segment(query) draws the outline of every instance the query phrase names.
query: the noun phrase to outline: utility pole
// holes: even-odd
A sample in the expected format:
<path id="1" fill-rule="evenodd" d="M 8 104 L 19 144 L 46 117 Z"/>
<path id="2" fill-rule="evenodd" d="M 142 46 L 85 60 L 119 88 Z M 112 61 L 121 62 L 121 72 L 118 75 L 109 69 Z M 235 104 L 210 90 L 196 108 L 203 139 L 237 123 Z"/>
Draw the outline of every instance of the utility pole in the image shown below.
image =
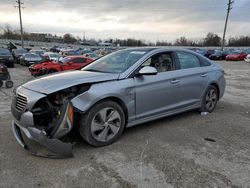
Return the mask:
<path id="1" fill-rule="evenodd" d="M 229 0 L 228 5 L 227 13 L 226 18 L 224 29 L 223 37 L 222 41 L 221 50 L 223 51 L 224 48 L 225 38 L 227 26 L 229 14 L 231 9 L 232 9 L 231 5 L 235 2 L 231 0 Z"/>
<path id="2" fill-rule="evenodd" d="M 20 7 L 24 4 L 19 0 L 15 1 L 17 2 L 19 11 L 20 26 L 21 36 L 21 40 L 22 48 L 24 48 L 23 36 L 23 32 L 22 19 L 21 8 L 23 7 Z"/>

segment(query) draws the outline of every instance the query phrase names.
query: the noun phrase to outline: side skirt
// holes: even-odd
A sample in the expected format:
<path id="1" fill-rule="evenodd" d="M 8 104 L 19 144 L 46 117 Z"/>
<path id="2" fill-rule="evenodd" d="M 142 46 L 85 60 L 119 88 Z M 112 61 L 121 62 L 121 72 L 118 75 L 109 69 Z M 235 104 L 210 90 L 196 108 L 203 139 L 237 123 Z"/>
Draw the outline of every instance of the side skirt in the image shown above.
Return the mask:
<path id="1" fill-rule="evenodd" d="M 131 122 L 128 123 L 126 127 L 130 127 L 140 124 L 152 121 L 158 119 L 159 119 L 173 115 L 181 113 L 192 110 L 200 108 L 200 104 L 196 104 L 194 105 L 180 109 L 166 112 L 159 114 L 144 118 L 135 120 Z"/>

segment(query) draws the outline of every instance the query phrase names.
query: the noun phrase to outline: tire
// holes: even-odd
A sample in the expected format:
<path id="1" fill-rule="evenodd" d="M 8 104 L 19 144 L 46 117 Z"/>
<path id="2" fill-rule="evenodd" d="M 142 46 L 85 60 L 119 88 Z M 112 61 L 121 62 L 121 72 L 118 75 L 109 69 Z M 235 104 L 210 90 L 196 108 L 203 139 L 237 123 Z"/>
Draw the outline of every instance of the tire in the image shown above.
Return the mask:
<path id="1" fill-rule="evenodd" d="M 3 85 L 3 81 L 0 80 L 0 87 L 4 86 Z"/>
<path id="2" fill-rule="evenodd" d="M 81 117 L 79 128 L 79 132 L 82 138 L 88 143 L 93 146 L 99 147 L 111 144 L 117 140 L 121 135 L 124 129 L 125 125 L 125 115 L 123 110 L 121 106 L 115 102 L 111 101 L 107 100 L 109 101 L 103 101 L 93 106 L 86 114 Z M 111 121 L 108 120 L 110 119 Z"/>
<path id="3" fill-rule="evenodd" d="M 13 85 L 13 81 L 9 80 L 8 79 L 5 83 L 5 87 L 8 88 L 12 88 L 14 84 Z"/>
<path id="4" fill-rule="evenodd" d="M 200 109 L 201 112 L 209 112 L 209 113 L 213 112 L 216 107 L 216 105 L 218 101 L 218 91 L 216 87 L 212 85 L 210 85 L 207 89 L 204 96 L 203 97 L 202 101 L 202 105 Z"/>

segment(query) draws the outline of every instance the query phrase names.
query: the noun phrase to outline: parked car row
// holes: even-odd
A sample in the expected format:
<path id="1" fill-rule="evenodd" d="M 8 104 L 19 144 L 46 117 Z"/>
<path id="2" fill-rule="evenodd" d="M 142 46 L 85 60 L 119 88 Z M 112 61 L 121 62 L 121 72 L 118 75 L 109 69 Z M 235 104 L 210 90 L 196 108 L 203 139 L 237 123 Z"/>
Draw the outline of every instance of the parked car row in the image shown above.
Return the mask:
<path id="1" fill-rule="evenodd" d="M 191 50 L 196 52 L 212 60 L 219 60 L 236 61 L 243 61 L 246 57 L 249 53 L 250 55 L 250 49 L 238 50 L 232 49 L 228 49 L 221 51 L 223 50 L 215 49 L 208 49 L 208 50 L 197 48 L 193 48 L 189 50 Z"/>

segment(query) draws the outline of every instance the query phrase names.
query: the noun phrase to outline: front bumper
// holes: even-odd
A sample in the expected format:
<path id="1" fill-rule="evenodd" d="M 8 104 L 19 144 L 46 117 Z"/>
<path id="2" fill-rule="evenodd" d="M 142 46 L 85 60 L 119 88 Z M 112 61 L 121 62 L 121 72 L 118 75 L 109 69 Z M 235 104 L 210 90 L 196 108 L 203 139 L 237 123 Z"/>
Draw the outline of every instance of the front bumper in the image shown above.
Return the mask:
<path id="1" fill-rule="evenodd" d="M 59 117 L 51 126 L 49 132 L 45 132 L 46 128 L 45 130 L 41 125 L 38 126 L 34 120 L 34 115 L 30 110 L 36 103 L 36 102 L 46 96 L 26 89 L 20 86 L 13 97 L 11 108 L 12 115 L 14 119 L 12 123 L 13 132 L 18 143 L 24 148 L 29 150 L 33 154 L 45 157 L 60 158 L 72 157 L 72 144 L 63 143 L 59 139 L 66 135 L 72 130 L 73 126 L 73 107 L 71 101 L 65 101 L 65 102 L 60 110 L 61 115 Z M 35 148 L 29 147 L 34 144 L 41 146 L 47 149 L 50 153 L 41 154 L 40 151 L 32 150 Z M 26 97 L 27 104 L 23 108 L 23 110 L 17 109 L 20 103 L 16 101 L 21 99 L 19 96 Z M 46 127 L 47 125 L 43 125 Z"/>
<path id="2" fill-rule="evenodd" d="M 66 158 L 71 157 L 73 156 L 72 151 L 72 144 L 66 143 L 63 142 L 58 139 L 53 138 L 51 139 L 47 137 L 45 132 L 33 127 L 26 127 L 26 128 L 19 125 L 14 121 L 12 121 L 12 129 L 15 137 L 20 146 L 21 146 L 25 149 L 31 152 L 31 154 L 38 156 L 52 158 Z M 48 150 L 44 153 L 42 153 L 37 150 L 37 146 L 39 149 L 39 146 L 43 146 Z M 33 148 L 28 145 L 25 140 L 30 140 L 28 141 L 32 142 L 32 146 L 37 145 L 36 149 Z"/>
<path id="3" fill-rule="evenodd" d="M 43 69 L 35 69 L 31 67 L 29 67 L 29 72 L 30 70 L 31 75 L 36 76 L 40 76 L 46 74 L 47 70 Z"/>

